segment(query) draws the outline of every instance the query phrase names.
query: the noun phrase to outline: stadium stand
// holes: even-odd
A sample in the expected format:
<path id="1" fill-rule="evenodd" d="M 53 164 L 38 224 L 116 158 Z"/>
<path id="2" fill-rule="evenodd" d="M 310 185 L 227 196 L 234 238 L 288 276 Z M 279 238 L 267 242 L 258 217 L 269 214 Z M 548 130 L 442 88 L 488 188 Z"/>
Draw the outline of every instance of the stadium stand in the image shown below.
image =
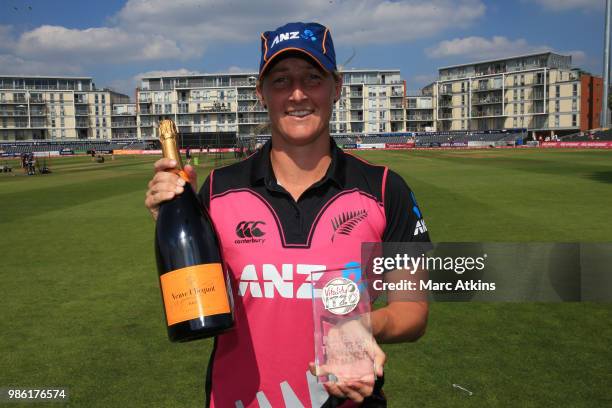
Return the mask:
<path id="1" fill-rule="evenodd" d="M 465 145 L 469 142 L 513 143 L 519 140 L 526 140 L 527 134 L 523 129 L 513 131 L 457 132 L 415 132 L 399 134 L 388 133 L 374 134 L 337 134 L 333 136 L 339 146 L 358 144 L 404 143 L 415 142 L 417 146 L 433 147 L 448 144 Z M 0 151 L 9 154 L 19 154 L 29 152 L 60 151 L 64 149 L 73 151 L 77 153 L 84 153 L 92 150 L 99 151 L 122 150 L 144 150 L 159 149 L 159 143 L 155 140 L 122 140 L 102 141 L 84 140 L 82 141 L 59 142 L 53 141 L 30 141 L 0 142 Z M 605 130 L 594 135 L 602 140 L 612 140 L 612 130 Z M 265 142 L 270 136 L 261 135 L 257 137 L 257 142 Z M 579 136 L 587 138 L 571 140 L 594 140 L 589 138 L 594 136 Z M 237 139 L 233 139 L 231 146 L 235 145 Z M 210 141 L 206 143 L 198 145 L 208 145 Z"/>
<path id="2" fill-rule="evenodd" d="M 612 140 L 612 129 L 605 129 L 601 130 L 595 130 L 587 132 L 582 132 L 564 136 L 560 138 L 563 141 L 569 142 L 574 141 L 592 141 L 597 140 L 608 141 Z"/>

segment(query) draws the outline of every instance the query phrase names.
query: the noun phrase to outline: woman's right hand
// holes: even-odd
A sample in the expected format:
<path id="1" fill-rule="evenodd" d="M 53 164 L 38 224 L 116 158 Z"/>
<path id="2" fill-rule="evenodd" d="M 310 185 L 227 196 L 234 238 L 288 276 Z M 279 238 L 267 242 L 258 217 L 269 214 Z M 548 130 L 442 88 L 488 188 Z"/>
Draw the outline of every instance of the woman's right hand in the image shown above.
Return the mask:
<path id="1" fill-rule="evenodd" d="M 154 163 L 155 175 L 148 184 L 148 188 L 145 199 L 145 206 L 150 212 L 153 218 L 157 219 L 160 204 L 165 201 L 171 200 L 177 195 L 182 193 L 184 188 L 185 182 L 179 175 L 171 171 L 176 168 L 176 161 L 166 158 L 162 158 Z M 197 191 L 197 174 L 192 166 L 186 165 L 183 169 L 187 175 L 190 183 L 195 191 Z"/>

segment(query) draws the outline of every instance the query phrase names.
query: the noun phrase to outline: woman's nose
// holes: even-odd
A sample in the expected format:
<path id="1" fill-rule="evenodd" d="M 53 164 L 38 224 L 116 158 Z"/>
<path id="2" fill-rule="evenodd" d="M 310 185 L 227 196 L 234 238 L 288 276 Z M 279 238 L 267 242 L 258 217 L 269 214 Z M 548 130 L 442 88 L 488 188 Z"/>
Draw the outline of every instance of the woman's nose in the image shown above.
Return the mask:
<path id="1" fill-rule="evenodd" d="M 300 85 L 295 85 L 290 95 L 290 100 L 293 101 L 300 101 L 306 99 L 307 97 Z"/>

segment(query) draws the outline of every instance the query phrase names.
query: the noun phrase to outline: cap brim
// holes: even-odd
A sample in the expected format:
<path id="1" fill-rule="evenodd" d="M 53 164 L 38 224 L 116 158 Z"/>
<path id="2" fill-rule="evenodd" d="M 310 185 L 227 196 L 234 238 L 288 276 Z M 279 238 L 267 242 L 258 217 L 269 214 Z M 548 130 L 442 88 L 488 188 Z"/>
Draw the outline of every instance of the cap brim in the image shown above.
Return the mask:
<path id="1" fill-rule="evenodd" d="M 261 69 L 259 75 L 260 79 L 264 75 L 271 62 L 275 60 L 278 56 L 283 54 L 287 52 L 298 52 L 306 55 L 318 64 L 324 71 L 329 72 L 333 71 L 327 68 L 326 68 L 322 62 L 316 56 L 309 52 L 303 49 L 294 47 L 289 47 L 278 51 L 269 58 L 265 63 Z"/>

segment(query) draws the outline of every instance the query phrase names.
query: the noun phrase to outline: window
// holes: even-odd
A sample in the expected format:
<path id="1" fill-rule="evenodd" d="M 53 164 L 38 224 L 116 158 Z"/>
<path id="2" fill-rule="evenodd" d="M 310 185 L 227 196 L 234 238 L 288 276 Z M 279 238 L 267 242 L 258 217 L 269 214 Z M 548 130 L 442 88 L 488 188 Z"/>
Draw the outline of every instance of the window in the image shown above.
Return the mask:
<path id="1" fill-rule="evenodd" d="M 521 74 L 520 77 L 520 85 L 523 86 L 525 85 L 525 79 L 524 74 Z"/>
<path id="2" fill-rule="evenodd" d="M 524 99 L 525 95 L 525 91 L 524 88 L 521 88 L 520 91 L 520 98 L 521 100 Z"/>
<path id="3" fill-rule="evenodd" d="M 98 94 L 95 94 L 95 104 L 98 104 L 99 102 Z"/>
<path id="4" fill-rule="evenodd" d="M 520 107 L 520 113 L 523 114 L 524 114 L 524 104 L 525 103 L 521 102 Z"/>
<path id="5" fill-rule="evenodd" d="M 573 95 L 575 98 L 578 94 L 578 86 L 575 82 L 573 85 Z"/>
<path id="6" fill-rule="evenodd" d="M 513 91 L 513 100 L 517 100 L 517 91 L 515 88 Z"/>
<path id="7" fill-rule="evenodd" d="M 516 128 L 518 127 L 518 124 L 517 117 L 514 117 L 513 120 L 513 127 Z"/>
<path id="8" fill-rule="evenodd" d="M 557 99 L 555 102 L 555 111 L 558 112 L 560 111 L 560 103 Z"/>
<path id="9" fill-rule="evenodd" d="M 572 127 L 576 127 L 577 125 L 577 116 L 578 115 L 574 114 L 572 116 Z"/>
<path id="10" fill-rule="evenodd" d="M 559 98 L 560 96 L 560 86 L 558 85 L 556 85 L 556 97 Z"/>
<path id="11" fill-rule="evenodd" d="M 559 115 L 555 115 L 555 127 L 559 127 L 560 125 L 560 117 Z"/>
<path id="12" fill-rule="evenodd" d="M 63 102 L 64 100 L 64 95 L 65 94 L 61 93 L 60 92 L 59 97 L 60 102 Z"/>
<path id="13" fill-rule="evenodd" d="M 572 110 L 573 112 L 577 111 L 577 100 L 578 99 L 574 98 L 572 100 Z"/>

